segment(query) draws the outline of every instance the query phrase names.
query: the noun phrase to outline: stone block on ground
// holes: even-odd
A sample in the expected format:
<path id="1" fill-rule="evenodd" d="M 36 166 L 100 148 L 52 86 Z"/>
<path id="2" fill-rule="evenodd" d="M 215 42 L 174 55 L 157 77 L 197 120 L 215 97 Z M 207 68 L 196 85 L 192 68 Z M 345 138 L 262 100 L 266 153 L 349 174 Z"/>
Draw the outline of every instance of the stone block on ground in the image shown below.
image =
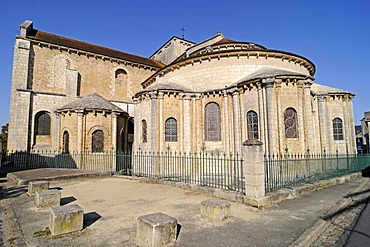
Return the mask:
<path id="1" fill-rule="evenodd" d="M 83 228 L 83 219 L 84 211 L 80 206 L 76 205 L 67 205 L 65 206 L 50 208 L 49 227 L 50 231 L 53 236 L 58 235 L 70 233 L 82 230 Z"/>
<path id="2" fill-rule="evenodd" d="M 210 200 L 202 201 L 201 206 L 201 216 L 202 220 L 203 220 L 214 223 L 220 223 L 225 220 L 231 216 L 231 204 L 228 202 L 220 200 L 212 199 L 208 199 Z"/>
<path id="3" fill-rule="evenodd" d="M 52 190 L 47 190 L 37 191 L 36 190 L 34 199 L 35 207 L 39 209 L 44 209 L 54 207 L 59 207 L 60 205 L 61 193 L 59 190 L 55 189 L 50 189 Z"/>
<path id="4" fill-rule="evenodd" d="M 36 191 L 48 190 L 49 188 L 49 181 L 30 181 L 28 184 L 28 195 L 30 196 L 34 196 Z"/>
<path id="5" fill-rule="evenodd" d="M 171 246 L 175 245 L 176 241 L 177 229 L 177 219 L 162 213 L 155 213 L 141 216 L 137 218 L 137 223 L 136 244 L 141 247 L 148 246 L 154 247 L 167 246 Z"/>

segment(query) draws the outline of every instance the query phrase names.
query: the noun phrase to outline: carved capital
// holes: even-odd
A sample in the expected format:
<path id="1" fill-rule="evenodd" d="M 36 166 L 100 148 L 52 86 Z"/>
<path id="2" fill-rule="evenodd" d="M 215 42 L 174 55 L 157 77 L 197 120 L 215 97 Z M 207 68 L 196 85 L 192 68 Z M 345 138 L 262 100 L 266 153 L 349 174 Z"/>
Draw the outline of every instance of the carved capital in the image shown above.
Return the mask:
<path id="1" fill-rule="evenodd" d="M 266 86 L 264 87 L 269 88 L 273 87 L 275 80 L 274 78 L 266 78 L 262 80 L 262 83 Z"/>

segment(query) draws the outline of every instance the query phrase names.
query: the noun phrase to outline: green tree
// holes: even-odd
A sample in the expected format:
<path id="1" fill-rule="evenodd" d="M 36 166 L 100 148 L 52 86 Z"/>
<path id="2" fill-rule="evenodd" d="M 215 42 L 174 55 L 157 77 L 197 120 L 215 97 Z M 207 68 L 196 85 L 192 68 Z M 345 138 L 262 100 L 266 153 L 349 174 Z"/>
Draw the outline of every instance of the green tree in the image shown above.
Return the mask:
<path id="1" fill-rule="evenodd" d="M 7 148 L 8 132 L 8 124 L 7 124 L 3 126 L 2 125 L 1 130 L 2 144 L 1 149 L 2 147 L 3 152 L 6 152 Z"/>

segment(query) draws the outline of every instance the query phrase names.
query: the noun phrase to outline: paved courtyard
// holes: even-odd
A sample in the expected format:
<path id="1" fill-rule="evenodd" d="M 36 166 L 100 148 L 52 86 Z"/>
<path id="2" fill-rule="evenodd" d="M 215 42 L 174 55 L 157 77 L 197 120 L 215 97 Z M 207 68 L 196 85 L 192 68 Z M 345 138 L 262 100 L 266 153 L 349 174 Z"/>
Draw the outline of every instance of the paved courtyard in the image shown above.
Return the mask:
<path id="1" fill-rule="evenodd" d="M 51 237 L 45 230 L 49 223 L 49 210 L 36 211 L 33 207 L 33 200 L 25 194 L 26 187 L 17 185 L 5 178 L 1 179 L 2 191 L 4 199 L 0 201 L 4 212 L 2 216 L 5 238 L 9 241 L 9 224 L 16 228 L 17 223 L 21 230 L 12 238 L 19 238 L 18 242 L 21 247 L 23 243 L 28 246 L 135 246 L 136 220 L 138 216 L 158 212 L 162 212 L 178 219 L 179 229 L 177 246 L 289 246 L 345 197 L 361 185 L 365 191 L 370 185 L 366 182 L 368 178 L 362 178 L 343 184 L 337 185 L 261 210 L 239 203 L 231 202 L 231 219 L 221 225 L 214 225 L 202 221 L 200 217 L 200 205 L 202 201 L 212 197 L 194 191 L 160 184 L 144 182 L 140 180 L 118 177 L 90 178 L 52 181 L 50 187 L 60 189 L 62 194 L 61 205 L 79 204 L 85 211 L 84 230 L 78 233 L 62 237 Z M 16 224 L 11 220 L 12 216 L 17 219 Z"/>

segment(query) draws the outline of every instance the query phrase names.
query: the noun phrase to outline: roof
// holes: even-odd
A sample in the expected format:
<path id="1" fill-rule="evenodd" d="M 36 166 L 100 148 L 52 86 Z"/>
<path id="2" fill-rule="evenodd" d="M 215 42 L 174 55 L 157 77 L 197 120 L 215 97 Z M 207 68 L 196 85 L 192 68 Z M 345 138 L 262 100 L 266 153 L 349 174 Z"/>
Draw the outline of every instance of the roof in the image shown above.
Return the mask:
<path id="1" fill-rule="evenodd" d="M 155 67 L 160 68 L 165 65 L 159 61 L 127 53 L 109 48 L 81 41 L 52 34 L 34 29 L 29 30 L 26 37 L 32 40 L 40 41 L 62 46 L 90 52 L 111 57 L 124 60 Z"/>
<path id="2" fill-rule="evenodd" d="M 320 95 L 325 94 L 347 94 L 356 95 L 352 93 L 351 92 L 340 89 L 335 88 L 327 86 L 321 85 L 322 84 L 313 83 L 311 86 L 311 91 L 316 94 Z"/>
<path id="3" fill-rule="evenodd" d="M 98 94 L 94 93 L 67 104 L 56 110 L 58 111 L 79 110 L 93 110 L 121 112 L 121 113 L 125 112 L 122 109 L 115 105 L 110 102 Z"/>
<path id="4" fill-rule="evenodd" d="M 291 71 L 279 69 L 272 68 L 268 68 L 264 67 L 266 68 L 262 68 L 251 74 L 243 78 L 236 82 L 236 84 L 243 82 L 249 81 L 251 80 L 268 78 L 280 76 L 298 76 L 309 77 L 307 75 Z"/>
<path id="5" fill-rule="evenodd" d="M 166 83 L 160 83 L 152 85 L 149 86 L 149 87 L 142 91 L 142 92 L 146 91 L 159 90 L 172 90 L 179 91 L 188 92 L 192 91 L 188 88 L 181 85 L 176 84 L 178 83 L 168 82 L 164 82 Z"/>

